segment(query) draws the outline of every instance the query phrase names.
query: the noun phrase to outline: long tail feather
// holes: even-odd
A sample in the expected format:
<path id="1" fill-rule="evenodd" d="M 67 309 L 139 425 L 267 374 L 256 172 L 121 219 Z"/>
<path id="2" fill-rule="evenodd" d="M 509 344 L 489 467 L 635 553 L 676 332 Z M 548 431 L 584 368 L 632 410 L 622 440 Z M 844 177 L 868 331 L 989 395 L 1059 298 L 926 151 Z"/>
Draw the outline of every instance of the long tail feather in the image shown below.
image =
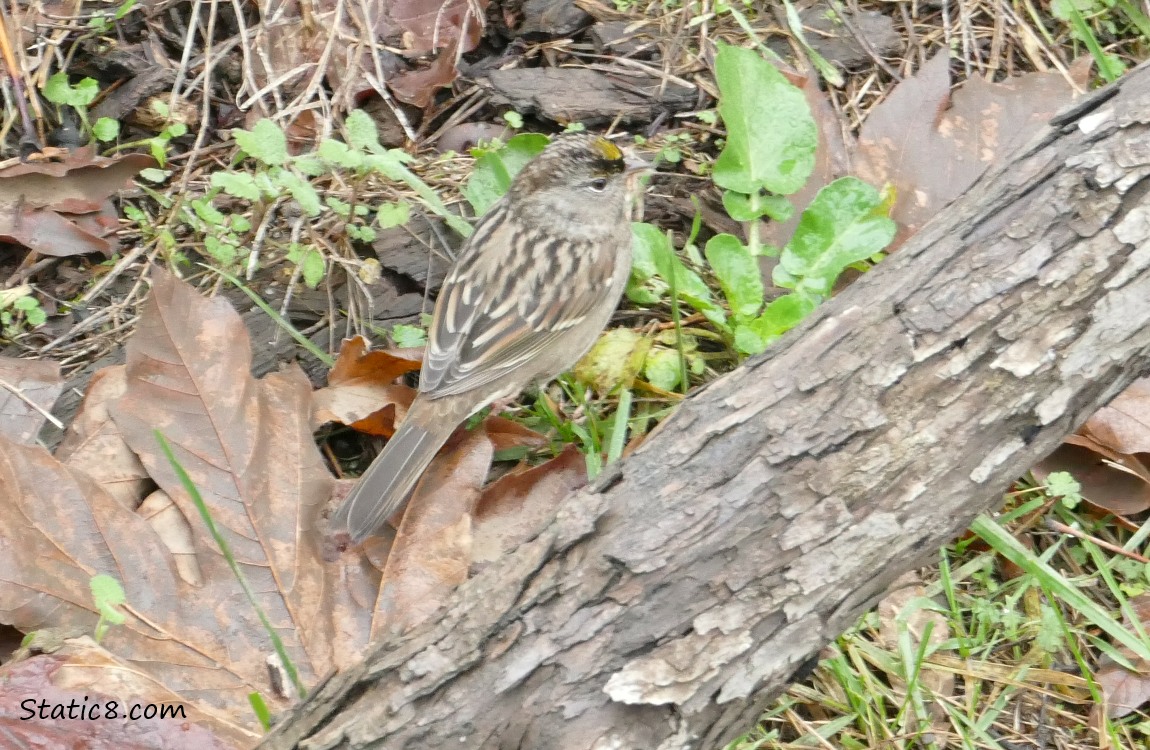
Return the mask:
<path id="1" fill-rule="evenodd" d="M 425 470 L 450 435 L 454 425 L 425 427 L 409 418 L 405 420 L 361 478 L 356 486 L 331 518 L 331 526 L 337 533 L 346 528 L 353 543 L 358 543 L 382 526 L 405 502 Z"/>

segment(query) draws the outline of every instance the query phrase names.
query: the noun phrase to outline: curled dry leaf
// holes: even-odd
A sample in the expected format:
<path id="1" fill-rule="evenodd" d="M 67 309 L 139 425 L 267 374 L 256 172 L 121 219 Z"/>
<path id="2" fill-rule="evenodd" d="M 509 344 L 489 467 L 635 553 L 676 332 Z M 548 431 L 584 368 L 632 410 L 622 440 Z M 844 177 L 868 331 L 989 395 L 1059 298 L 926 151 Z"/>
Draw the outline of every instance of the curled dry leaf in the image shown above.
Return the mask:
<path id="1" fill-rule="evenodd" d="M 396 424 L 401 421 L 414 396 L 414 390 L 394 381 L 402 375 L 420 369 L 421 360 L 405 358 L 386 351 L 370 349 L 363 336 L 356 336 L 343 342 L 338 358 L 328 377 L 329 386 L 313 392 L 313 428 L 328 422 L 345 424 L 361 432 L 388 437 L 394 434 Z"/>
<path id="2" fill-rule="evenodd" d="M 81 406 L 72 424 L 67 428 L 64 438 L 56 452 L 56 457 L 71 467 L 83 471 L 127 508 L 134 509 L 139 505 L 153 484 L 143 465 L 124 439 L 107 408 L 124 395 L 127 389 L 126 372 L 124 366 L 112 366 L 99 371 L 93 375 Z"/>
<path id="3" fill-rule="evenodd" d="M 483 429 L 458 433 L 433 461 L 409 501 L 385 567 L 373 639 L 382 634 L 382 628 L 400 633 L 421 622 L 439 609 L 449 592 L 466 578 L 471 558 L 471 517 L 482 490 L 493 456 L 492 444 Z"/>
<path id="4" fill-rule="evenodd" d="M 135 665 L 120 660 L 86 637 L 65 640 L 63 648 L 52 654 L 41 655 L 0 667 L 0 731 L 6 739 L 5 747 L 98 748 L 113 747 L 125 750 L 232 750 L 253 745 L 260 735 L 228 722 L 225 718 L 205 713 L 142 673 Z M 123 720 L 126 713 L 138 704 L 140 712 L 154 705 L 182 711 L 174 717 Z M 118 720 L 107 717 L 108 701 L 115 701 Z M 33 697 L 35 718 L 29 718 L 27 698 Z M 66 718 L 69 703 L 75 706 L 72 718 Z M 41 709 L 51 718 L 40 719 Z M 81 707 L 86 711 L 85 717 L 78 716 Z M 98 704 L 99 714 L 91 713 Z"/>
<path id="5" fill-rule="evenodd" d="M 42 254 L 59 257 L 100 252 L 110 257 L 118 245 L 113 236 L 119 225 L 118 215 L 109 198 L 126 187 L 140 170 L 156 166 L 153 158 L 140 154 L 126 154 L 111 158 L 92 156 L 90 149 L 77 149 L 61 162 L 20 163 L 0 171 L 0 239 L 18 244 Z"/>
<path id="6" fill-rule="evenodd" d="M 60 374 L 59 364 L 51 361 L 0 357 L 0 434 L 15 442 L 30 445 L 34 444 L 40 430 L 47 421 L 46 416 L 63 390 L 64 382 Z"/>
<path id="7" fill-rule="evenodd" d="M 1150 453 L 1150 378 L 1143 378 L 1133 382 L 1128 388 L 1089 418 L 1082 430 L 1095 441 L 1120 454 Z"/>
<path id="8" fill-rule="evenodd" d="M 138 509 L 138 514 L 148 522 L 171 554 L 177 573 L 184 582 L 196 587 L 203 586 L 203 576 L 195 554 L 194 537 L 190 523 L 166 492 L 157 490 L 146 497 Z"/>
<path id="9" fill-rule="evenodd" d="M 343 342 L 338 358 L 328 377 L 329 386 L 313 392 L 312 423 L 314 429 L 328 422 L 336 422 L 368 434 L 386 437 L 392 436 L 416 393 L 414 389 L 395 382 L 398 377 L 420 369 L 422 352 L 414 350 L 370 350 L 365 337 L 356 336 Z M 548 444 L 544 436 L 511 420 L 495 416 L 484 421 L 487 431 L 496 451 L 517 447 L 541 448 Z"/>

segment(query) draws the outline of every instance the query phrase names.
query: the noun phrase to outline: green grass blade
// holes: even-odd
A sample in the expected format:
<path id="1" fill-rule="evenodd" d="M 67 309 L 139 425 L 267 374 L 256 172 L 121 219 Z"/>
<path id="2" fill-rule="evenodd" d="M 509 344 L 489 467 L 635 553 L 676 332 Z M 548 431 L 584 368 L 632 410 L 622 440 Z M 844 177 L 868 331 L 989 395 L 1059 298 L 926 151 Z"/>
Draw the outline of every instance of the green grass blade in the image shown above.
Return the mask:
<path id="1" fill-rule="evenodd" d="M 206 526 L 216 542 L 243 591 L 267 632 L 275 650 L 300 697 L 306 697 L 307 691 L 293 662 L 287 652 L 282 640 L 269 621 L 265 613 L 256 600 L 254 593 L 238 565 L 228 543 L 215 525 L 208 508 L 197 488 L 175 456 L 168 441 L 159 430 L 154 430 L 155 437 L 181 484 L 196 506 Z"/>

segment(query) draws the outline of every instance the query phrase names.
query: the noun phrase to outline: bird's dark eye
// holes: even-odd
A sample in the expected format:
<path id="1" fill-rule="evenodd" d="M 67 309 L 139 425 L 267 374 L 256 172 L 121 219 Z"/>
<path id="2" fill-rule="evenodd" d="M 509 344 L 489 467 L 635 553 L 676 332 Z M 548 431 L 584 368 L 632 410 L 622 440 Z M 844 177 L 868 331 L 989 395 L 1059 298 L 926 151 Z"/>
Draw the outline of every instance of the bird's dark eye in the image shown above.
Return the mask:
<path id="1" fill-rule="evenodd" d="M 594 192 L 603 192 L 607 186 L 607 180 L 604 178 L 598 178 L 587 183 L 587 187 Z"/>

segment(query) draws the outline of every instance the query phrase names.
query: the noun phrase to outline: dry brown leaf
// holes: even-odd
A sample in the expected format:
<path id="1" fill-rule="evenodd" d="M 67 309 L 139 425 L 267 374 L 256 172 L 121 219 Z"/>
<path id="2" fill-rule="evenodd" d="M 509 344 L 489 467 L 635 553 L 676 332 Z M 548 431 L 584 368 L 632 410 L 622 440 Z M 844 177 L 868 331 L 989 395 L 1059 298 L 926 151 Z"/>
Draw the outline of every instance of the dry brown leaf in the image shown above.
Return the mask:
<path id="1" fill-rule="evenodd" d="M 197 572 L 178 574 L 168 545 L 186 557 L 187 540 L 164 542 L 145 518 L 121 505 L 82 471 L 63 464 L 40 449 L 0 444 L 0 618 L 26 632 L 46 626 L 69 626 L 90 632 L 97 618 L 87 585 L 92 574 L 102 571 L 120 580 L 126 591 L 128 622 L 108 632 L 106 646 L 193 704 L 255 729 L 246 694 L 259 690 L 274 712 L 287 709 L 294 697 L 275 694 L 265 661 L 273 652 L 268 637 L 227 564 L 157 446 L 152 429 L 162 430 L 202 493 L 217 525 L 307 684 L 358 656 L 368 641 L 379 576 L 365 561 L 324 563 L 314 519 L 332 484 L 308 429 L 309 382 L 297 369 L 258 380 L 251 377 L 247 334 L 238 314 L 222 300 L 209 300 L 168 274 L 159 272 L 128 351 L 125 392 L 110 411 L 126 442 L 139 454 L 151 477 L 173 498 L 190 524 Z"/>
<path id="2" fill-rule="evenodd" d="M 1094 676 L 1104 695 L 1107 716 L 1112 719 L 1120 718 L 1136 711 L 1143 705 L 1150 701 L 1150 665 L 1123 647 L 1118 650 L 1135 666 L 1134 670 L 1126 669 L 1104 655 L 1100 660 L 1100 665 Z M 1131 599 L 1130 604 L 1135 616 L 1139 619 L 1144 630 L 1150 630 L 1150 594 L 1142 594 Z M 1127 617 L 1123 617 L 1126 627 L 1133 631 L 1134 627 Z"/>
<path id="3" fill-rule="evenodd" d="M 440 608 L 448 593 L 466 578 L 471 558 L 471 518 L 493 458 L 492 445 L 484 430 L 470 430 L 456 436 L 431 464 L 409 501 L 385 567 L 381 588 L 373 639 L 379 638 L 384 631 L 402 632 L 424 620 Z"/>
<path id="4" fill-rule="evenodd" d="M 1150 509 L 1150 486 L 1137 470 L 1127 471 L 1115 467 L 1104 461 L 1107 455 L 1079 445 L 1065 443 L 1031 469 L 1038 482 L 1044 482 L 1049 474 L 1055 471 L 1069 472 L 1082 487 L 1081 493 L 1088 503 L 1110 513 L 1126 516 Z M 1128 456 L 1120 459 L 1125 466 L 1134 461 L 1141 465 L 1136 457 Z"/>
<path id="5" fill-rule="evenodd" d="M 391 438 L 416 394 L 415 389 L 394 382 L 398 377 L 420 369 L 422 352 L 417 350 L 370 350 L 367 340 L 360 335 L 343 341 L 338 358 L 328 377 L 329 386 L 314 391 L 312 424 L 315 429 L 328 422 L 340 423 L 367 434 Z M 485 427 L 496 451 L 517 447 L 541 448 L 549 444 L 546 437 L 514 421 L 491 415 L 485 421 Z"/>
<path id="6" fill-rule="evenodd" d="M 59 257 L 100 252 L 110 256 L 117 246 L 113 236 L 118 227 L 118 216 L 109 198 L 128 185 L 140 170 L 156 165 L 152 158 L 142 154 L 126 154 L 111 158 L 92 157 L 90 149 L 77 149 L 63 161 L 51 162 L 21 163 L 0 171 L 0 239 L 19 244 L 42 254 Z"/>
<path id="7" fill-rule="evenodd" d="M 177 572 L 182 580 L 192 586 L 199 587 L 205 582 L 195 552 L 194 536 L 190 523 L 164 490 L 157 490 L 146 497 L 137 510 L 138 514 L 148 522 L 170 553 Z"/>
<path id="8" fill-rule="evenodd" d="M 138 506 L 153 484 L 142 463 L 125 441 L 108 410 L 109 405 L 123 396 L 128 388 L 124 366 L 112 366 L 96 372 L 92 378 L 79 411 L 56 452 L 56 457 L 70 466 L 83 471 L 126 507 L 132 510 Z"/>
<path id="9" fill-rule="evenodd" d="M 331 494 L 331 480 L 313 440 L 308 419 L 311 388 L 298 367 L 257 380 L 252 377 L 249 337 L 238 314 L 222 299 L 206 299 L 167 273 L 158 273 L 135 335 L 128 345 L 128 392 L 111 411 L 127 442 L 140 456 L 150 475 L 173 499 L 193 525 L 200 566 L 206 581 L 230 580 L 231 574 L 166 460 L 157 451 L 153 430 L 159 430 L 171 443 L 176 456 L 199 489 L 264 608 L 286 642 L 305 680 L 312 680 L 329 669 L 338 651 L 365 644 L 371 617 L 339 610 L 332 580 L 326 579 L 319 544 L 318 513 Z M 244 635 L 252 641 L 233 658 L 235 667 L 251 675 L 265 673 L 266 637 L 258 628 Z"/>
<path id="10" fill-rule="evenodd" d="M 58 363 L 46 360 L 21 359 L 0 357 L 0 435 L 19 443 L 30 445 L 35 444 L 37 436 L 47 419 L 44 414 L 50 410 L 62 391 L 64 384 Z"/>
<path id="11" fill-rule="evenodd" d="M 329 386 L 315 391 L 312 397 L 313 427 L 317 428 L 324 423 L 333 422 L 347 425 L 361 432 L 388 437 L 394 434 L 396 424 L 402 420 L 415 394 L 414 389 L 394 382 L 402 375 L 419 369 L 422 361 L 405 358 L 384 350 L 369 351 L 367 340 L 360 336 L 356 336 L 343 342 L 339 356 L 328 377 Z"/>
<path id="12" fill-rule="evenodd" d="M 92 633 L 98 617 L 88 586 L 94 573 L 110 574 L 121 582 L 128 602 L 126 623 L 111 630 L 103 642 L 110 649 L 178 692 L 196 688 L 196 703 L 238 713 L 253 685 L 268 694 L 264 670 L 246 666 L 243 652 L 267 650 L 267 645 L 253 637 L 253 628 L 236 628 L 224 638 L 215 617 L 227 617 L 208 604 L 235 601 L 237 611 L 243 598 L 233 580 L 194 590 L 180 584 L 164 546 L 143 518 L 121 505 L 83 473 L 62 464 L 39 447 L 24 447 L 0 441 L 0 552 L 0 619 L 24 632 L 63 626 Z M 275 707 L 286 707 L 282 701 L 268 699 Z"/>
<path id="13" fill-rule="evenodd" d="M 24 698 L 31 695 L 50 704 L 67 704 L 75 697 L 77 706 L 114 701 L 121 720 L 111 720 L 104 717 L 70 721 L 30 719 L 15 724 L 41 729 L 60 729 L 53 742 L 38 747 L 177 749 L 246 748 L 259 741 L 259 735 L 218 715 L 202 712 L 174 692 L 151 679 L 133 664 L 125 663 L 85 636 L 62 641 L 60 650 L 3 667 L 2 671 L 14 676 L 17 689 L 24 689 Z M 124 721 L 123 716 L 136 704 L 142 712 L 149 706 L 170 706 L 183 712 L 183 716 Z M 5 707 L 23 705 L 0 698 Z M 0 726 L 7 725 L 0 706 Z M 76 741 L 63 740 L 74 735 Z"/>
<path id="14" fill-rule="evenodd" d="M 41 655 L 0 668 L 0 732 L 6 748 L 87 748 L 91 750 L 156 750 L 232 750 L 253 745 L 260 735 L 204 715 L 155 683 L 151 683 L 132 665 L 117 662 L 114 657 L 86 638 L 68 642 L 68 647 L 59 653 Z M 185 718 L 160 718 L 125 720 L 124 715 L 138 705 L 138 712 L 159 704 L 182 707 Z M 88 679 L 93 674 L 105 675 L 114 670 L 119 678 L 113 686 L 108 680 L 93 685 Z M 119 718 L 106 718 L 110 701 L 117 702 L 113 709 Z"/>
<path id="15" fill-rule="evenodd" d="M 402 32 L 405 54 L 419 55 L 437 50 L 454 49 L 458 43 L 462 43 L 462 53 L 473 50 L 480 39 L 484 25 L 484 15 L 490 0 L 396 0 L 381 4 L 390 28 Z"/>
<path id="16" fill-rule="evenodd" d="M 554 517 L 557 505 L 560 501 L 587 481 L 586 459 L 574 445 L 568 445 L 557 457 L 543 464 L 502 477 L 484 490 L 475 509 L 472 561 L 478 563 L 494 561 L 517 545 L 533 537 Z"/>
<path id="17" fill-rule="evenodd" d="M 1089 418 L 1083 429 L 1096 441 L 1116 452 L 1123 454 L 1150 453 L 1150 378 L 1143 378 L 1133 382 L 1128 388 Z"/>
<path id="18" fill-rule="evenodd" d="M 1075 92 L 1059 73 L 1031 73 L 994 84 L 974 76 L 952 93 L 950 89 L 949 56 L 945 49 L 929 60 L 915 75 L 900 82 L 886 99 L 871 111 L 861 130 L 854 163 L 859 176 L 874 185 L 893 184 L 899 193 L 892 215 L 900 225 L 899 242 L 914 233 L 948 203 L 966 191 L 981 174 L 1039 132 L 1051 116 L 1073 99 Z"/>
<path id="19" fill-rule="evenodd" d="M 422 108 L 429 104 L 440 87 L 450 86 L 459 75 L 455 64 L 456 56 L 454 49 L 442 49 L 431 63 L 423 67 L 399 73 L 389 78 L 388 85 L 398 100 L 411 105 Z"/>

